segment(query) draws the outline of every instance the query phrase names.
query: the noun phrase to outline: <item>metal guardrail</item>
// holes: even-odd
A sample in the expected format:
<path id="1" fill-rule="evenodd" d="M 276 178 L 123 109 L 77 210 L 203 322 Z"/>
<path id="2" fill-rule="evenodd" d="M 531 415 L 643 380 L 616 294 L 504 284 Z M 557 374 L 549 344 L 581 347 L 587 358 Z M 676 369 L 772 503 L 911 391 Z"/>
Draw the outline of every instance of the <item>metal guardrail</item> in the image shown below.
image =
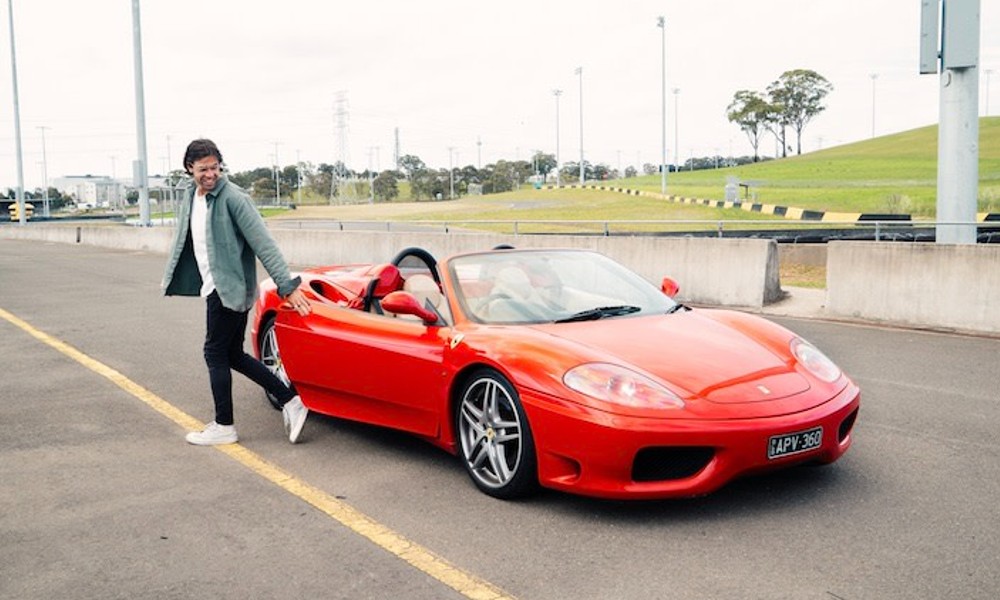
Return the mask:
<path id="1" fill-rule="evenodd" d="M 577 235 L 689 235 L 722 237 L 779 237 L 783 235 L 833 235 L 837 232 L 842 236 L 847 232 L 861 232 L 878 241 L 909 237 L 924 232 L 931 236 L 938 225 L 975 227 L 979 231 L 995 232 L 1000 242 L 1000 222 L 871 220 L 859 221 L 769 220 L 765 219 L 747 220 L 494 220 L 459 219 L 438 221 L 422 220 L 407 221 L 283 219 L 270 222 L 272 227 L 284 229 L 324 229 L 397 232 L 432 231 L 447 233 L 455 231 L 488 231 L 518 235 L 566 234 Z"/>

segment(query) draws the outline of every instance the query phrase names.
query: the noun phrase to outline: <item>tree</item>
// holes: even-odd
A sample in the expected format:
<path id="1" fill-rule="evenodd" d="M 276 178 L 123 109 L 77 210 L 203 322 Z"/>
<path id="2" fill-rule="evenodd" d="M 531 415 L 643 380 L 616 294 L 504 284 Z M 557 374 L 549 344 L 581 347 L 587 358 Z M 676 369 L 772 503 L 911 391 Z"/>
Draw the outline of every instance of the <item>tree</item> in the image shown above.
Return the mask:
<path id="1" fill-rule="evenodd" d="M 832 84 L 813 70 L 797 69 L 785 72 L 767 88 L 771 105 L 780 111 L 780 124 L 782 128 L 782 145 L 785 146 L 783 131 L 785 126 L 791 126 L 796 133 L 797 141 L 797 153 L 801 154 L 802 131 L 812 118 L 826 109 L 821 102 L 833 89 Z"/>
<path id="2" fill-rule="evenodd" d="M 613 178 L 613 173 L 609 166 L 604 164 L 598 164 L 593 167 L 593 174 L 590 176 L 592 179 L 601 181 L 606 180 Z M 585 163 L 585 168 L 587 166 Z"/>
<path id="3" fill-rule="evenodd" d="M 377 201 L 383 201 L 388 202 L 398 197 L 399 193 L 397 182 L 397 172 L 388 170 L 380 173 L 373 181 L 374 191 L 374 196 Z"/>
<path id="4" fill-rule="evenodd" d="M 294 191 L 298 189 L 299 183 L 299 171 L 300 165 L 289 165 L 280 170 L 280 179 L 282 190 L 290 190 Z"/>
<path id="5" fill-rule="evenodd" d="M 784 107 L 780 102 L 768 102 L 766 105 L 766 110 L 763 121 L 765 128 L 773 134 L 780 148 L 780 156 L 787 157 L 787 152 L 789 148 L 787 144 L 787 131 L 788 123 Z"/>
<path id="6" fill-rule="evenodd" d="M 272 176 L 259 177 L 248 189 L 251 191 L 251 196 L 257 200 L 270 200 L 274 198 L 275 194 L 275 182 L 272 174 Z"/>
<path id="7" fill-rule="evenodd" d="M 461 169 L 458 173 L 462 181 L 467 184 L 471 183 L 476 184 L 482 183 L 484 178 L 480 170 L 478 170 L 474 165 L 467 165 Z"/>
<path id="8" fill-rule="evenodd" d="M 493 168 L 488 180 L 484 182 L 484 192 L 489 193 L 497 193 L 511 191 L 515 189 L 519 182 L 516 162 L 508 162 L 500 159 Z"/>
<path id="9" fill-rule="evenodd" d="M 739 90 L 734 96 L 733 100 L 727 108 L 727 117 L 729 121 L 738 125 L 747 136 L 754 151 L 754 162 L 759 161 L 759 145 L 762 137 L 767 129 L 768 115 L 772 112 L 768 102 L 757 92 L 746 90 Z"/>
<path id="10" fill-rule="evenodd" d="M 427 168 L 425 164 L 419 157 L 412 155 L 405 155 L 399 158 L 399 169 L 405 173 L 407 179 L 411 181 L 413 180 L 415 174 L 426 170 Z"/>
<path id="11" fill-rule="evenodd" d="M 331 192 L 334 166 L 326 163 L 320 163 L 317 167 L 315 172 L 309 178 L 309 187 L 316 195 L 325 197 Z"/>
<path id="12" fill-rule="evenodd" d="M 532 161 L 537 169 L 538 173 L 545 177 L 553 170 L 555 169 L 556 163 L 554 154 L 546 154 L 539 151 L 533 156 Z"/>
<path id="13" fill-rule="evenodd" d="M 254 186 L 257 181 L 264 178 L 268 178 L 272 179 L 272 184 L 270 189 L 272 190 L 272 197 L 274 188 L 273 181 L 274 176 L 273 169 L 269 167 L 261 167 L 254 170 L 237 173 L 233 173 L 227 174 L 229 180 L 244 189 L 249 190 Z"/>
<path id="14" fill-rule="evenodd" d="M 414 172 L 410 181 L 411 185 L 411 197 L 416 200 L 420 200 L 424 198 L 431 199 L 435 199 L 440 194 L 443 198 L 447 187 L 448 177 L 448 170 L 434 171 L 426 169 L 422 169 Z"/>

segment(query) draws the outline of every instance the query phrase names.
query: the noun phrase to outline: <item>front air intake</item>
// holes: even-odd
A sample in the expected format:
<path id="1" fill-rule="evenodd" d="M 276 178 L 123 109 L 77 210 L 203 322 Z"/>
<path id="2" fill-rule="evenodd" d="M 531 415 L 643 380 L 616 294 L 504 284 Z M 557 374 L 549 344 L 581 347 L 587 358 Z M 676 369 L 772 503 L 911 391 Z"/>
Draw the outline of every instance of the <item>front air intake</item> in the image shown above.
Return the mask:
<path id="1" fill-rule="evenodd" d="M 632 474 L 632 480 L 636 482 L 644 482 L 663 481 L 683 479 L 694 475 L 703 469 L 714 458 L 714 447 L 648 447 L 640 450 L 637 454 L 633 463 Z"/>

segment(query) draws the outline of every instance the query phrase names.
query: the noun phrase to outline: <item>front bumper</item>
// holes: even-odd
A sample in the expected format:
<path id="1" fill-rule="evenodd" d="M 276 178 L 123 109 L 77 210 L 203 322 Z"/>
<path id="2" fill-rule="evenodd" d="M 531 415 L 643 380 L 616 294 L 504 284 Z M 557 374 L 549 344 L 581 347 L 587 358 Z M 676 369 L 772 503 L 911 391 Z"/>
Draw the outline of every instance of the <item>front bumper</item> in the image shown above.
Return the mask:
<path id="1" fill-rule="evenodd" d="M 860 389 L 851 382 L 842 391 L 829 400 L 808 410 L 776 417 L 716 421 L 623 417 L 532 395 L 529 390 L 521 393 L 537 447 L 540 485 L 577 494 L 608 498 L 648 499 L 697 496 L 713 492 L 733 479 L 749 474 L 779 469 L 806 462 L 830 463 L 841 457 L 852 443 L 851 433 L 860 403 Z M 768 459 L 768 440 L 773 436 L 806 431 L 817 427 L 823 427 L 822 444 L 809 451 L 774 459 Z M 668 461 L 678 456 L 686 464 L 649 469 L 650 460 Z"/>

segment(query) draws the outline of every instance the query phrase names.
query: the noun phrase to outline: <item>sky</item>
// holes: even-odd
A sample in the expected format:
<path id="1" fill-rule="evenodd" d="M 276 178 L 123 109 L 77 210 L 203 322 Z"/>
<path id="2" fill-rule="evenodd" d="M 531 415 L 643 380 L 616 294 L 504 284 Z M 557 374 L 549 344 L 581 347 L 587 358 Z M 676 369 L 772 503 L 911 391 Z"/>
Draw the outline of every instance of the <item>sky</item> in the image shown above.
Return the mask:
<path id="1" fill-rule="evenodd" d="M 663 71 L 665 54 L 667 157 L 752 155 L 746 136 L 726 119 L 726 109 L 739 89 L 763 91 L 786 70 L 811 68 L 833 84 L 825 109 L 803 131 L 804 153 L 937 123 L 939 107 L 939 76 L 918 74 L 920 0 L 660 0 L 594 1 L 344 0 L 146 0 L 140 2 L 147 161 L 150 175 L 181 168 L 184 149 L 190 140 L 207 136 L 218 144 L 229 169 L 237 172 L 275 164 L 344 162 L 354 170 L 391 168 L 398 136 L 399 153 L 417 155 L 430 167 L 484 166 L 500 160 L 528 160 L 535 151 L 557 154 L 561 162 L 585 160 L 621 169 L 660 162 L 663 145 Z M 25 189 L 68 175 L 128 176 L 138 155 L 132 2 L 128 0 L 12 0 Z M 981 0 L 980 114 L 1000 115 L 1000 0 Z M 17 186 L 8 2 L 4 2 L 0 62 L 0 188 Z M 774 138 L 764 138 L 762 154 L 775 154 Z"/>

